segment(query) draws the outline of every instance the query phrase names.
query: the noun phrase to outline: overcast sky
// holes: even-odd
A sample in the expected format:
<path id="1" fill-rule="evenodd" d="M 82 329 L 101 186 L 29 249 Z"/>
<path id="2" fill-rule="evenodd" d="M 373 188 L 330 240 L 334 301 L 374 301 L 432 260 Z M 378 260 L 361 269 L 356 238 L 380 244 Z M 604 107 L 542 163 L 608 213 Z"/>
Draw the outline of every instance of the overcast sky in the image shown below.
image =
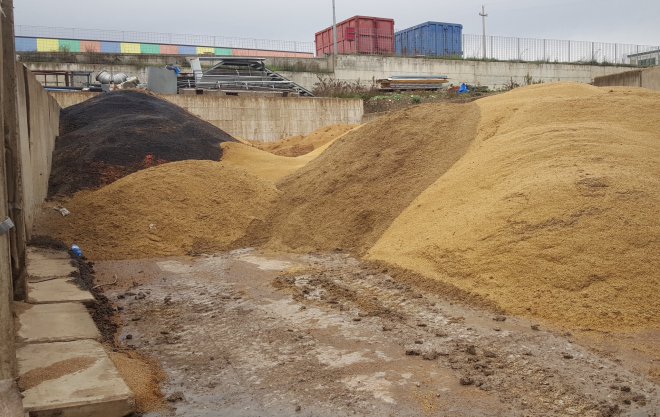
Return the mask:
<path id="1" fill-rule="evenodd" d="M 187 0 L 183 1 L 151 0 L 115 0 L 105 1 L 61 0 L 15 0 L 15 24 L 47 26 L 213 35 L 219 36 L 304 41 L 314 41 L 314 33 L 332 24 L 332 0 Z M 490 0 L 485 2 L 488 17 L 487 30 L 489 34 L 511 36 L 616 42 L 649 45 L 660 45 L 660 0 Z M 375 0 L 336 0 L 338 21 L 357 14 L 393 18 L 397 31 L 430 20 L 464 24 L 464 33 L 481 33 L 481 19 L 478 14 L 483 1 L 401 0 L 397 1 Z"/>

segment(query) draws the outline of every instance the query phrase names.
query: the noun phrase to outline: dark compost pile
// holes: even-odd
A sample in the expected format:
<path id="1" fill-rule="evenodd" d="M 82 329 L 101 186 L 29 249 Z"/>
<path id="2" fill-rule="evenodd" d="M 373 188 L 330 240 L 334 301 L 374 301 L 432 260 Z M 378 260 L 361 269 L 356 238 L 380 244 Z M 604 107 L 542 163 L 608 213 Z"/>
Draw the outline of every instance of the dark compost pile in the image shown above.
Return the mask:
<path id="1" fill-rule="evenodd" d="M 62 110 L 60 121 L 60 135 L 56 141 L 49 187 L 49 196 L 67 196 L 83 189 L 96 189 L 136 171 L 163 163 L 184 160 L 211 160 L 218 161 L 221 157 L 220 142 L 236 141 L 227 133 L 207 122 L 202 120 L 176 105 L 150 94 L 136 91 L 119 91 L 102 94 L 84 102 Z"/>

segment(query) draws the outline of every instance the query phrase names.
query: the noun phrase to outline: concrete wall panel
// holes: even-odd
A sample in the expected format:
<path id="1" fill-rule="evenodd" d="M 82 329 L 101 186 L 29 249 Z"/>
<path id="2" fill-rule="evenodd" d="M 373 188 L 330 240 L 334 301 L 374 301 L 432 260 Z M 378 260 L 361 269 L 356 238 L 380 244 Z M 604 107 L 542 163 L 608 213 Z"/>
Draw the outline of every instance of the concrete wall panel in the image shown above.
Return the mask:
<path id="1" fill-rule="evenodd" d="M 267 142 L 297 135 L 306 135 L 322 127 L 335 124 L 360 124 L 363 116 L 363 105 L 361 100 L 350 99 L 280 97 L 242 96 L 232 97 L 208 94 L 206 95 L 159 95 L 163 98 L 187 110 L 192 114 L 209 122 L 238 138 L 257 140 Z M 98 94 L 86 92 L 50 92 L 62 108 L 80 103 Z"/>
<path id="2" fill-rule="evenodd" d="M 660 91 L 660 67 L 652 67 L 654 68 L 640 69 L 598 77 L 594 81 L 594 85 L 599 86 L 616 86 L 639 87 Z"/>
<path id="3" fill-rule="evenodd" d="M 16 71 L 17 77 L 20 150 L 22 164 L 22 180 L 24 200 L 24 209 L 26 225 L 26 232 L 29 239 L 34 220 L 34 216 L 47 195 L 48 186 L 55 140 L 59 132 L 59 115 L 60 107 L 56 100 L 47 93 L 32 74 L 21 64 L 17 64 Z"/>

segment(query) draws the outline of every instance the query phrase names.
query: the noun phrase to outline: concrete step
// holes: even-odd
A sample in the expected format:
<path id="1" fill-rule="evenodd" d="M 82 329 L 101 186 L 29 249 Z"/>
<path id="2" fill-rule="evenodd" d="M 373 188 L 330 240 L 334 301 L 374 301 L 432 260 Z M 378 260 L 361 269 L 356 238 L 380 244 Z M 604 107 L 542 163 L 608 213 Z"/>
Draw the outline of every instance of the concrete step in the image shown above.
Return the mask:
<path id="1" fill-rule="evenodd" d="M 86 308 L 80 303 L 32 304 L 14 303 L 16 315 L 16 326 L 19 342 L 28 343 L 62 342 L 86 339 L 100 339 L 100 333 Z"/>
<path id="2" fill-rule="evenodd" d="M 56 278 L 69 277 L 73 273 L 78 271 L 77 267 L 72 264 L 69 254 L 65 251 L 57 251 L 53 250 L 30 247 L 27 250 L 27 254 L 26 258 L 28 281 L 35 282 Z"/>
<path id="3" fill-rule="evenodd" d="M 58 278 L 40 282 L 28 282 L 27 287 L 27 302 L 33 304 L 73 302 L 92 303 L 96 300 L 89 291 L 82 290 L 75 284 L 71 278 Z"/>
<path id="4" fill-rule="evenodd" d="M 28 344 L 18 350 L 17 354 L 19 370 L 19 385 L 23 391 L 23 406 L 31 417 L 81 417 L 85 416 L 106 417 L 121 417 L 130 414 L 134 408 L 134 396 L 121 377 L 101 345 L 94 340 L 80 340 L 79 341 L 37 344 Z"/>

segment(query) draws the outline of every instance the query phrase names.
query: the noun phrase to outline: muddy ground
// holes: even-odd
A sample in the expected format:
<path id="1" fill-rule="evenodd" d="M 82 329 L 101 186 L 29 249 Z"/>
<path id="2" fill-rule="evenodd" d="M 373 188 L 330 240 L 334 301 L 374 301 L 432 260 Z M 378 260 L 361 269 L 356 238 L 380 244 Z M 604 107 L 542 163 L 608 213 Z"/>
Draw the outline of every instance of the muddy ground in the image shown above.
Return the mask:
<path id="1" fill-rule="evenodd" d="M 357 416 L 546 416 L 563 415 L 588 416 L 655 416 L 660 406 L 658 386 L 627 360 L 583 347 L 570 333 L 548 330 L 537 323 L 454 302 L 436 294 L 398 281 L 386 273 L 344 254 L 288 255 L 266 255 L 247 249 L 211 256 L 140 261 L 109 261 L 96 263 L 98 283 L 119 283 L 106 286 L 106 295 L 116 304 L 122 325 L 121 342 L 157 360 L 169 377 L 161 389 L 172 401 L 169 408 L 147 416 Z"/>

